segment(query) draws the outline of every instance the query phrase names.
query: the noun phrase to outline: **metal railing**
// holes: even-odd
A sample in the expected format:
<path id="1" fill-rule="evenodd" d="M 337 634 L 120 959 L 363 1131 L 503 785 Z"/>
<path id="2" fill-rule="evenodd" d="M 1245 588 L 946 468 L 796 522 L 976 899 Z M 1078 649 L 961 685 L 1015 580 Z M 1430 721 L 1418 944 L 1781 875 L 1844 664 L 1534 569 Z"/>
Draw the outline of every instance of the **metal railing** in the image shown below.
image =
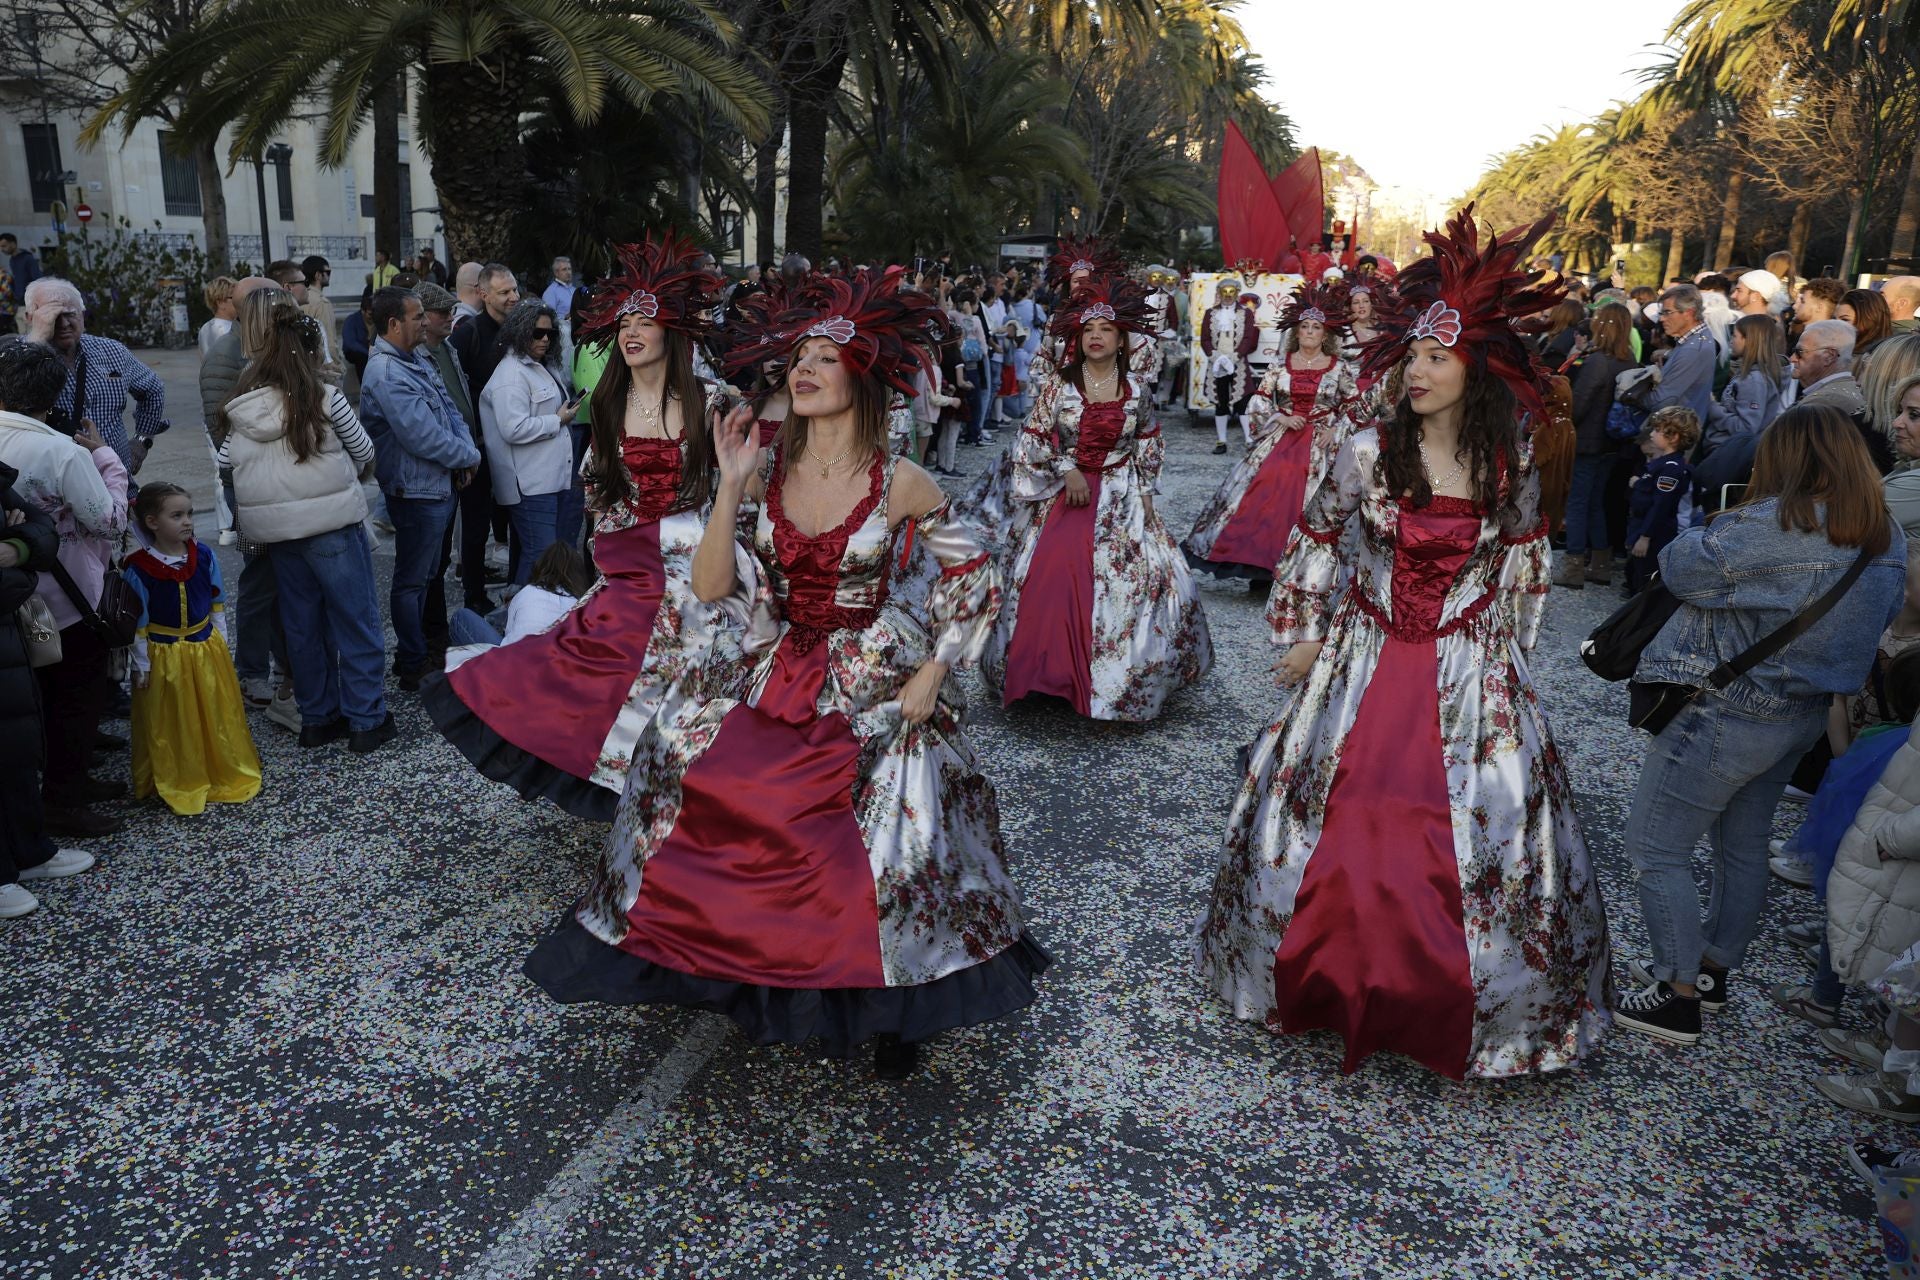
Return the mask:
<path id="1" fill-rule="evenodd" d="M 192 232 L 148 232 L 149 236 L 162 247 L 173 251 L 192 250 L 198 248 L 198 235 Z"/>
<path id="2" fill-rule="evenodd" d="M 287 240 L 289 256 L 297 260 L 310 255 L 324 256 L 332 262 L 365 262 L 369 260 L 365 236 L 345 235 L 314 235 L 310 236 L 290 236 Z"/>
<path id="3" fill-rule="evenodd" d="M 410 263 L 415 259 L 422 248 L 433 248 L 437 254 L 438 248 L 435 236 L 425 236 L 403 238 L 400 243 L 402 261 Z"/>
<path id="4" fill-rule="evenodd" d="M 233 234 L 229 235 L 229 256 L 236 261 L 244 261 L 259 269 L 265 266 L 261 252 L 262 244 L 260 235 Z"/>

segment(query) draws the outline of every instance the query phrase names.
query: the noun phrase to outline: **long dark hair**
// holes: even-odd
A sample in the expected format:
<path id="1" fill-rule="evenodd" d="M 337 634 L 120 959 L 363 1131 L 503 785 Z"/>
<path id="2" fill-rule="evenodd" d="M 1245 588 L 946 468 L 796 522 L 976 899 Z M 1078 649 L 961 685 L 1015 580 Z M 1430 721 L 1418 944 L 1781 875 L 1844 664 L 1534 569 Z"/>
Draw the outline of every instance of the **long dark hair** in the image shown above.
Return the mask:
<path id="1" fill-rule="evenodd" d="M 681 483 L 673 510 L 697 509 L 709 499 L 713 483 L 715 458 L 707 417 L 705 385 L 693 372 L 693 345 L 679 330 L 667 328 L 666 332 L 667 400 L 681 403 L 685 443 Z M 593 453 L 588 474 L 595 485 L 595 510 L 606 511 L 630 501 L 635 494 L 622 451 L 626 402 L 633 375 L 620 353 L 617 333 L 612 341 L 607 366 L 589 398 Z M 663 425 L 666 404 L 661 404 Z"/>
<path id="2" fill-rule="evenodd" d="M 1468 363 L 1458 439 L 1465 454 L 1473 489 L 1473 502 L 1484 514 L 1517 515 L 1516 486 L 1512 481 L 1518 438 L 1516 398 L 1503 380 Z M 1381 447 L 1375 470 L 1375 480 L 1394 496 L 1407 495 L 1415 507 L 1427 507 L 1435 497 L 1421 457 L 1421 416 L 1413 412 L 1410 399 L 1403 392 L 1391 414 L 1380 422 Z"/>
<path id="3" fill-rule="evenodd" d="M 1762 434 L 1742 506 L 1775 497 L 1780 529 L 1823 533 L 1832 546 L 1868 549 L 1877 556 L 1891 545 L 1891 529 L 1883 484 L 1860 433 L 1851 420 L 1837 408 L 1816 404 L 1797 404 L 1784 412 Z"/>
<path id="4" fill-rule="evenodd" d="M 878 378 L 849 370 L 856 424 L 855 446 L 884 457 L 889 447 L 888 421 L 892 390 Z M 795 412 L 790 403 L 787 416 L 774 441 L 780 449 L 787 469 L 791 470 L 807 450 L 809 420 Z"/>
<path id="5" fill-rule="evenodd" d="M 317 324 L 301 310 L 290 294 L 277 289 L 259 289 L 248 295 L 242 305 L 238 322 L 242 335 L 243 353 L 249 361 L 236 383 L 227 403 L 259 387 L 274 387 L 283 394 L 286 419 L 284 438 L 298 462 L 305 462 L 320 450 L 329 422 L 326 411 L 327 388 L 320 376 L 320 336 Z M 216 411 L 213 435 L 223 443 L 232 428 L 225 404 Z"/>

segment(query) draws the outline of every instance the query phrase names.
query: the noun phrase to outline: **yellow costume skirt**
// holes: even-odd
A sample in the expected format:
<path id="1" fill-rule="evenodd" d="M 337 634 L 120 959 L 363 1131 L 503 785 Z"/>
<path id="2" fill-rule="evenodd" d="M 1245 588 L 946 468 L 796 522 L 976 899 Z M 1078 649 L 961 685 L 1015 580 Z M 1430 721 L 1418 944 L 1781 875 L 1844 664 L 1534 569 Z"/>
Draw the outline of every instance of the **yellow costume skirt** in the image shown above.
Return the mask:
<path id="1" fill-rule="evenodd" d="M 208 803 L 243 803 L 259 793 L 262 783 L 261 765 L 248 725 L 237 675 L 224 636 L 214 627 L 205 641 L 148 644 L 151 674 L 146 687 L 133 689 L 132 743 L 134 796 L 141 799 L 158 794 L 176 814 L 199 814 Z"/>

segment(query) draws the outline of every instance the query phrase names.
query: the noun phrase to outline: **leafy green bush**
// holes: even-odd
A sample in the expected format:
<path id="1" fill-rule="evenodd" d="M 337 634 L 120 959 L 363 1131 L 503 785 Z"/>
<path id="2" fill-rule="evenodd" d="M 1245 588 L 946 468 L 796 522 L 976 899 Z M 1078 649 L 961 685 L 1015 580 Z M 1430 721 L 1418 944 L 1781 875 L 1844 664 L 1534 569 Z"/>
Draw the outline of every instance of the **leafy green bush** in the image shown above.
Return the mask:
<path id="1" fill-rule="evenodd" d="M 207 255 L 196 246 L 177 248 L 167 243 L 156 222 L 153 230 L 134 231 L 131 221 L 121 216 L 111 228 L 86 227 L 61 233 L 58 245 L 45 251 L 43 270 L 70 280 L 87 300 L 87 332 L 120 340 L 131 345 L 161 346 L 190 344 L 199 325 L 210 316 L 201 289 L 213 275 Z M 184 288 L 189 323 L 183 334 L 174 329 L 171 311 L 176 295 L 160 281 L 177 279 Z"/>

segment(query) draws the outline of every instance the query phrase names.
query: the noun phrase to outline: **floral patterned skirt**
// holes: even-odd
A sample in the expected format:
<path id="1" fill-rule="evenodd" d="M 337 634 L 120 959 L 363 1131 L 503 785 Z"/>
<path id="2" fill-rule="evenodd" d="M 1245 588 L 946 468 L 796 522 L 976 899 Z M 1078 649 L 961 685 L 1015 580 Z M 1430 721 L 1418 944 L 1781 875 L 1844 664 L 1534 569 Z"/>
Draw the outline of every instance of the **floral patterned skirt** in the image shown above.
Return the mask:
<path id="1" fill-rule="evenodd" d="M 1024 932 L 1017 894 L 1005 871 L 992 788 L 977 772 L 945 705 L 931 723 L 863 742 L 842 713 L 817 709 L 828 673 L 830 642 L 800 650 L 790 631 L 774 652 L 755 697 L 709 706 L 677 723 L 669 712 L 644 736 L 596 886 L 527 961 L 528 974 L 559 1001 L 686 1004 L 727 1013 L 756 1043 L 823 1041 L 825 1053 L 839 1054 L 883 1031 L 910 1040 L 1016 1012 L 1034 998 L 1033 980 L 1050 959 Z"/>

